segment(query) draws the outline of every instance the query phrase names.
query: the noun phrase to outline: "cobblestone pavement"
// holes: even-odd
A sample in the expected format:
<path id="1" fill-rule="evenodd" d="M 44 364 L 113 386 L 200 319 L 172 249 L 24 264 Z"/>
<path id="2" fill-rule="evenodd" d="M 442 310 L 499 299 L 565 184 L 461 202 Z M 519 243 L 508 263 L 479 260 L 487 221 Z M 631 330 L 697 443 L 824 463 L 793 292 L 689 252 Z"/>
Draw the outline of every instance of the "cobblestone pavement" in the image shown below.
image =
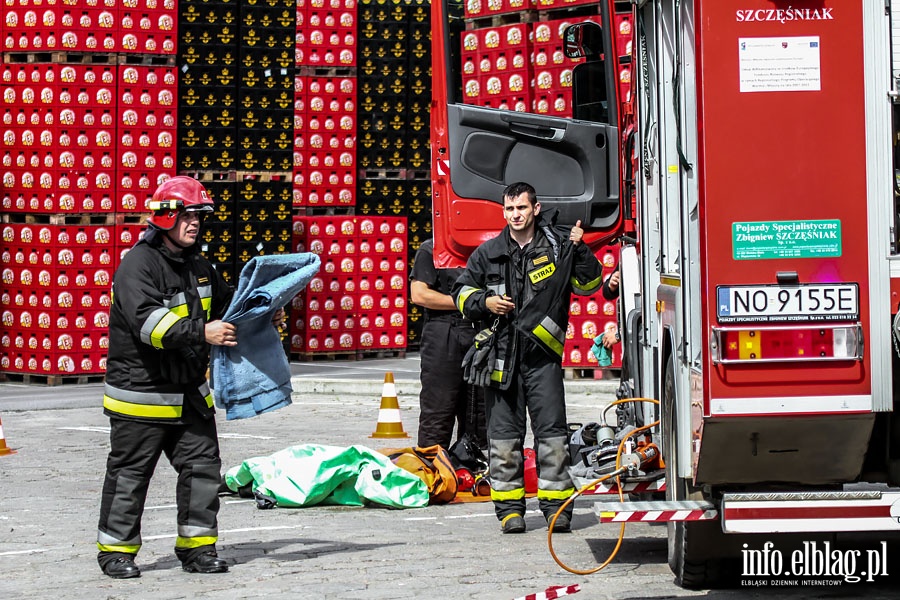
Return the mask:
<path id="1" fill-rule="evenodd" d="M 557 565 L 548 551 L 546 526 L 533 498 L 528 501 L 527 534 L 502 537 L 490 503 L 463 503 L 409 510 L 335 507 L 259 510 L 253 501 L 225 495 L 219 517 L 219 551 L 232 567 L 228 574 L 204 575 L 183 573 L 172 551 L 175 537 L 174 472 L 163 459 L 151 484 L 143 525 L 144 546 L 137 560 L 144 576 L 118 582 L 102 575 L 96 563 L 96 521 L 108 442 L 108 420 L 101 414 L 99 386 L 64 386 L 52 389 L 4 384 L 0 386 L 0 415 L 7 444 L 18 453 L 0 457 L 0 598 L 141 598 L 434 599 L 451 600 L 469 598 L 512 600 L 556 586 L 581 585 L 574 599 L 668 598 L 672 597 L 759 598 L 770 596 L 772 591 L 747 589 L 690 591 L 675 586 L 666 562 L 666 527 L 629 524 L 621 550 L 611 565 L 595 575 L 575 575 Z M 218 416 L 224 468 L 231 467 L 252 456 L 265 455 L 295 444 L 365 445 L 374 448 L 403 445 L 404 440 L 372 440 L 380 403 L 383 371 L 364 378 L 370 385 L 342 388 L 337 381 L 312 376 L 312 383 L 297 382 L 292 406 L 252 419 L 227 422 L 221 412 Z M 592 510 L 593 499 L 581 497 L 576 504 L 573 534 L 552 536 L 558 558 L 579 571 L 601 564 L 613 549 L 619 527 L 598 524 Z M 569 421 L 598 420 L 600 407 L 613 398 L 613 386 L 594 384 L 592 391 L 569 392 Z M 403 429 L 414 437 L 417 419 L 417 383 L 408 378 L 397 383 Z M 814 597 L 848 597 L 865 588 L 816 589 Z M 13 408 L 25 395 L 34 400 L 53 398 L 36 409 Z M 893 590 L 867 589 L 866 598 L 895 598 Z M 789 591 L 782 597 L 807 599 L 810 590 Z"/>

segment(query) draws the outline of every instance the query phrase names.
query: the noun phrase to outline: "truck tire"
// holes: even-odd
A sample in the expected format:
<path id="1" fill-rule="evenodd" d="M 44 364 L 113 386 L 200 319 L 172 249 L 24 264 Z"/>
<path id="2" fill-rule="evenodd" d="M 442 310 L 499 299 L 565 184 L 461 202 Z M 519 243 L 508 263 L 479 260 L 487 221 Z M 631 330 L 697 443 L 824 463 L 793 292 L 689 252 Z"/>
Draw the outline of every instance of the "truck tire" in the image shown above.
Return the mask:
<path id="1" fill-rule="evenodd" d="M 717 546 L 721 547 L 723 535 L 719 529 L 719 521 L 671 521 L 667 523 L 668 535 L 668 563 L 675 577 L 676 584 L 684 588 L 695 589 L 712 587 L 721 582 L 723 575 L 723 560 L 708 556 L 710 552 L 715 556 Z M 675 399 L 674 358 L 669 354 L 666 364 L 663 394 L 663 410 L 664 422 L 668 427 L 663 428 L 664 457 L 666 464 L 666 501 L 704 500 L 702 491 L 693 487 L 687 479 L 677 477 L 675 465 L 677 461 L 676 441 L 677 421 L 674 405 Z"/>

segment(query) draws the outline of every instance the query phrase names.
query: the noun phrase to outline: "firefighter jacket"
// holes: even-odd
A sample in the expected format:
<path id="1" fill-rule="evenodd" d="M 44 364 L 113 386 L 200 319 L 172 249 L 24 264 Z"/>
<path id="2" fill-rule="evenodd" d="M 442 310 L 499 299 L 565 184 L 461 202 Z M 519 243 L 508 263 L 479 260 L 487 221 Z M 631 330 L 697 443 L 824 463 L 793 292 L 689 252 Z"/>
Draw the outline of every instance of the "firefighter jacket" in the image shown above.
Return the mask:
<path id="1" fill-rule="evenodd" d="M 146 237 L 125 254 L 113 280 L 109 333 L 110 338 L 104 394 L 104 413 L 112 417 L 154 422 L 181 423 L 193 413 L 208 417 L 214 413 L 213 399 L 206 378 L 209 361 L 209 345 L 205 339 L 205 326 L 208 321 L 220 319 L 230 302 L 232 290 L 194 244 L 179 256 L 171 253 L 151 228 Z M 191 402 L 192 411 L 185 410 L 185 402 Z"/>
<path id="2" fill-rule="evenodd" d="M 560 361 L 563 354 L 571 293 L 588 296 L 602 285 L 602 266 L 585 244 L 574 245 L 568 238 L 571 229 L 555 225 L 557 211 L 551 209 L 538 214 L 533 240 L 520 253 L 506 226 L 498 235 L 479 246 L 470 257 L 465 270 L 456 281 L 452 294 L 460 313 L 484 327 L 494 327 L 493 354 L 489 385 L 503 390 L 509 387 L 521 336 Z M 504 294 L 512 298 L 517 308 L 509 315 L 499 317 L 490 313 L 485 302 L 489 296 Z"/>

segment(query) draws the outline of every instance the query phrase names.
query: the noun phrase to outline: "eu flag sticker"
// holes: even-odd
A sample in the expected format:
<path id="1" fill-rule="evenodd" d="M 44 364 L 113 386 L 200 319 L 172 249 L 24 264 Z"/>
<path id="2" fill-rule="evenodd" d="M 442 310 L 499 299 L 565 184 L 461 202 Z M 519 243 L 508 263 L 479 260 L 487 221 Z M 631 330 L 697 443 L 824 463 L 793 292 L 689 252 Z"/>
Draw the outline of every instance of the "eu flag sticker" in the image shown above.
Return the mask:
<path id="1" fill-rule="evenodd" d="M 718 317 L 730 316 L 730 294 L 728 288 L 721 287 L 717 289 L 718 311 Z"/>

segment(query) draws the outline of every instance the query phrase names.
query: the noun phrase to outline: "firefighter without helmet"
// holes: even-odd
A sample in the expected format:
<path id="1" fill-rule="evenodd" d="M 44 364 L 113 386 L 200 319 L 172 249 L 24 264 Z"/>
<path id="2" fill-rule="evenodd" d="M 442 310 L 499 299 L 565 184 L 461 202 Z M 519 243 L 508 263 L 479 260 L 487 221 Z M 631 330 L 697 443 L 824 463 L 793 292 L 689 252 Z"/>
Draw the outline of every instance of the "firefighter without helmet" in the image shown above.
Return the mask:
<path id="1" fill-rule="evenodd" d="M 179 211 L 198 212 L 213 212 L 214 203 L 204 186 L 193 178 L 184 176 L 175 176 L 160 184 L 149 203 L 149 209 L 154 212 L 148 220 L 154 226 L 165 231 L 169 231 L 174 227 Z"/>

